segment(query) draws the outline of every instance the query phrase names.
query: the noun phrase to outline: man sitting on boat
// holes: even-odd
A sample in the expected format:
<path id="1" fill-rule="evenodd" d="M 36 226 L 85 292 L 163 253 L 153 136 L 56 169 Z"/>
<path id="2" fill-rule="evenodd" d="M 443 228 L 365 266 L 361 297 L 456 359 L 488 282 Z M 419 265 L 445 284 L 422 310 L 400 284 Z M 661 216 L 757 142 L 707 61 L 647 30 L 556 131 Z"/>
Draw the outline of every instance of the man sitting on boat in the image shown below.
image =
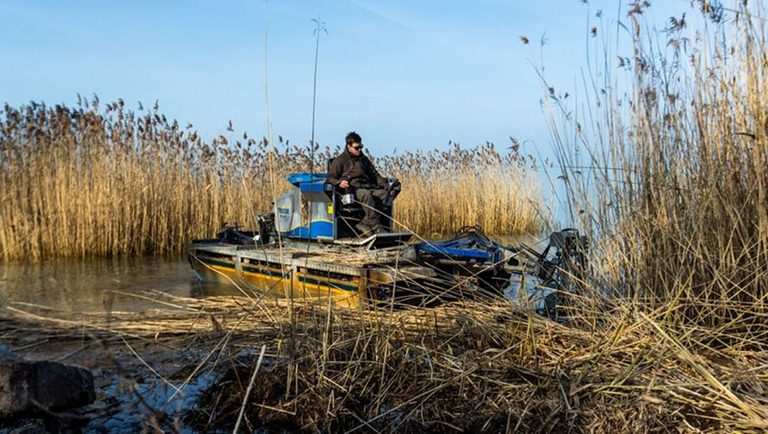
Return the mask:
<path id="1" fill-rule="evenodd" d="M 327 182 L 346 193 L 353 192 L 357 201 L 362 204 L 365 216 L 355 227 L 361 235 L 372 233 L 383 233 L 388 231 L 381 223 L 383 205 L 391 194 L 388 190 L 389 185 L 386 179 L 379 174 L 372 163 L 362 152 L 363 145 L 360 135 L 353 131 L 345 137 L 346 149 L 333 160 L 329 170 Z"/>

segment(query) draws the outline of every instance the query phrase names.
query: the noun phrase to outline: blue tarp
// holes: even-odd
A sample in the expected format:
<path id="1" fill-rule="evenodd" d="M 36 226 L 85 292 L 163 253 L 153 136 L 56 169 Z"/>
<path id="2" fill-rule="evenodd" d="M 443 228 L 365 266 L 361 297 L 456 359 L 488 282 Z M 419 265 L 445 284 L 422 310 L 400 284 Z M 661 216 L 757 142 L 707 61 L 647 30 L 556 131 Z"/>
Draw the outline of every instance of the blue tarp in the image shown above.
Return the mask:
<path id="1" fill-rule="evenodd" d="M 415 245 L 416 251 L 420 254 L 434 256 L 443 256 L 447 258 L 462 260 L 469 260 L 481 262 L 489 261 L 495 263 L 501 261 L 503 257 L 502 249 L 500 245 L 483 236 L 472 234 L 444 241 L 425 242 Z"/>
<path id="2" fill-rule="evenodd" d="M 288 176 L 287 179 L 291 184 L 298 187 L 302 184 L 314 183 L 319 182 L 321 185 L 325 181 L 327 177 L 327 173 L 293 173 Z"/>

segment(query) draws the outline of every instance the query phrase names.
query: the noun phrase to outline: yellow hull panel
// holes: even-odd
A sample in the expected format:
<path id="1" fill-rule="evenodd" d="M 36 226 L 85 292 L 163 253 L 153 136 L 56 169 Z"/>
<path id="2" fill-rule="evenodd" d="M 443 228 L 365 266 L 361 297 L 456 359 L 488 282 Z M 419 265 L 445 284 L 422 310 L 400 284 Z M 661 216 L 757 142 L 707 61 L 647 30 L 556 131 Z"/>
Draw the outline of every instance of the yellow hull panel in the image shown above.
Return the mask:
<path id="1" fill-rule="evenodd" d="M 195 260 L 192 265 L 197 272 L 206 276 L 206 280 L 214 280 L 239 286 L 245 284 L 245 289 L 251 289 L 271 297 L 300 299 L 306 301 L 326 302 L 330 299 L 334 305 L 345 307 L 358 307 L 361 303 L 361 294 L 365 291 L 360 278 L 353 278 L 349 280 L 341 280 L 324 276 L 319 276 L 306 273 L 292 273 L 290 269 L 284 272 L 273 267 L 258 267 L 251 264 L 236 267 L 233 262 L 215 260 Z"/>

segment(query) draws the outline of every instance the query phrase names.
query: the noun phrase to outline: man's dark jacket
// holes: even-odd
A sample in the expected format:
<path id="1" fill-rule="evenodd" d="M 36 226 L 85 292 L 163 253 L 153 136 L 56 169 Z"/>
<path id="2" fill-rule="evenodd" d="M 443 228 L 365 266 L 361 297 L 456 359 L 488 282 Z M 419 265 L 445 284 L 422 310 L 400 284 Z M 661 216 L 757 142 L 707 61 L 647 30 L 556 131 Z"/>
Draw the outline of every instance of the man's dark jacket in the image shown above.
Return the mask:
<path id="1" fill-rule="evenodd" d="M 336 187 L 342 179 L 346 179 L 352 187 L 359 188 L 387 188 L 388 184 L 385 178 L 381 176 L 367 157 L 363 153 L 358 157 L 353 156 L 346 150 L 334 159 L 329 170 L 327 182 L 331 183 Z"/>

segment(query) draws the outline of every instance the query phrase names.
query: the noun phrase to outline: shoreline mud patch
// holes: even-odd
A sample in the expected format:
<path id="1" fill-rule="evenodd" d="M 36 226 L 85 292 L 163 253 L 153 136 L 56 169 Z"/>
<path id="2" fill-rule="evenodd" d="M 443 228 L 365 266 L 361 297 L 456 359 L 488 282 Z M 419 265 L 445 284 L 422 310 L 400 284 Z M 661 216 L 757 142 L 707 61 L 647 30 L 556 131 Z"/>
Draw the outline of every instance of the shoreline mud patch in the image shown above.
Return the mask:
<path id="1" fill-rule="evenodd" d="M 249 364 L 246 358 L 252 359 L 246 352 L 232 359 L 228 366 L 218 375 L 216 380 L 200 391 L 190 407 L 184 412 L 183 421 L 189 426 L 201 432 L 208 432 L 215 428 L 220 430 L 225 429 L 231 432 L 235 425 L 254 369 L 255 359 Z M 245 411 L 242 426 L 250 432 L 257 430 L 294 432 L 300 429 L 295 412 L 281 408 L 284 402 L 294 399 L 286 382 L 287 376 L 287 365 L 276 363 L 274 359 L 263 359 L 253 383 L 248 404 Z"/>

